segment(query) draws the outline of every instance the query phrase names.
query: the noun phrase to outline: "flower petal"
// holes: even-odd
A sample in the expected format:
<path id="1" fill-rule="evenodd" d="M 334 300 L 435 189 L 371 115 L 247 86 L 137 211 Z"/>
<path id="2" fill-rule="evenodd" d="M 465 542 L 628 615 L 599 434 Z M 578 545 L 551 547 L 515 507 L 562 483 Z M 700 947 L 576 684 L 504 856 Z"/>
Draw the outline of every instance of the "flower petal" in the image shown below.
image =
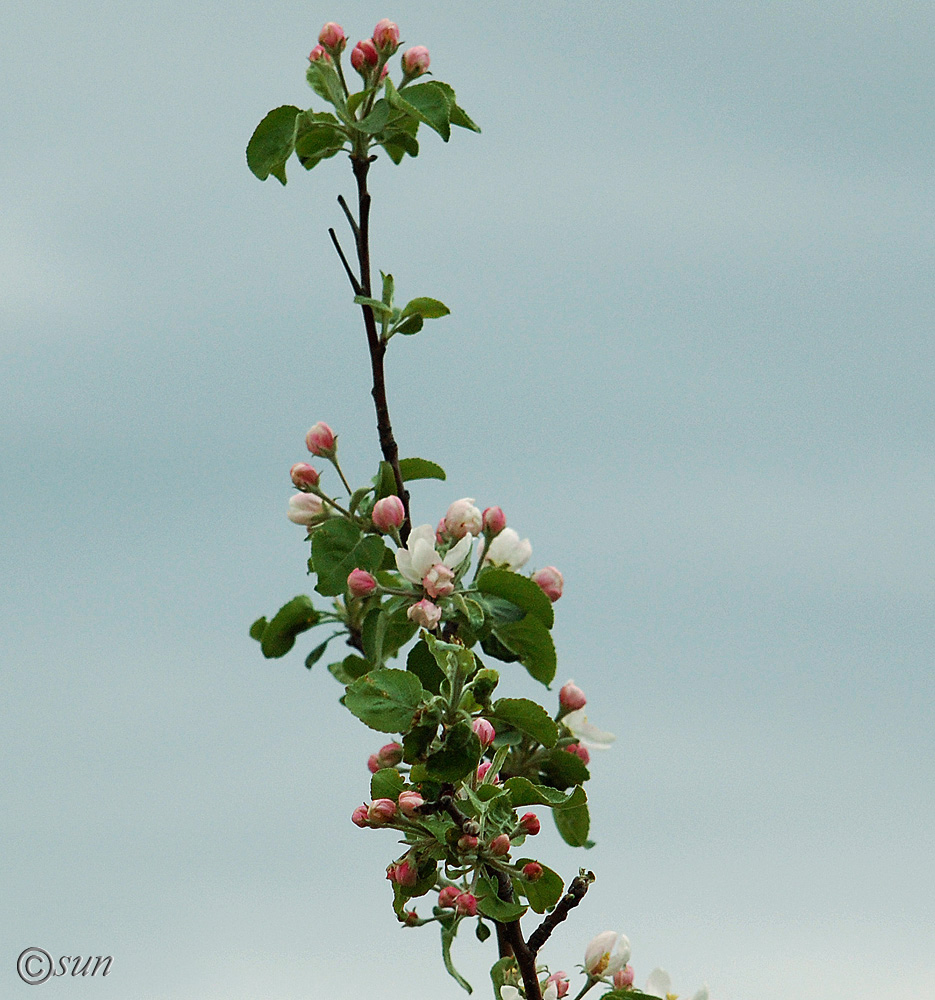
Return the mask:
<path id="1" fill-rule="evenodd" d="M 467 534 L 459 540 L 445 556 L 443 561 L 446 566 L 451 569 L 456 569 L 464 560 L 470 552 L 473 540 L 473 536 Z"/>
<path id="2" fill-rule="evenodd" d="M 655 997 L 665 998 L 667 993 L 671 992 L 671 979 L 667 972 L 661 968 L 656 967 L 650 974 L 646 981 L 645 992 Z"/>
<path id="3" fill-rule="evenodd" d="M 567 714 L 561 720 L 578 739 L 581 744 L 592 749 L 607 749 L 615 740 L 615 735 L 601 730 L 589 723 L 583 707 Z"/>
<path id="4" fill-rule="evenodd" d="M 401 548 L 396 551 L 395 556 L 397 568 L 404 578 L 413 583 L 420 584 L 422 577 L 415 572 L 412 565 L 412 560 L 410 552 L 406 548 Z"/>
<path id="5" fill-rule="evenodd" d="M 521 996 L 517 988 L 509 985 L 500 986 L 500 994 L 501 1000 L 520 1000 Z"/>

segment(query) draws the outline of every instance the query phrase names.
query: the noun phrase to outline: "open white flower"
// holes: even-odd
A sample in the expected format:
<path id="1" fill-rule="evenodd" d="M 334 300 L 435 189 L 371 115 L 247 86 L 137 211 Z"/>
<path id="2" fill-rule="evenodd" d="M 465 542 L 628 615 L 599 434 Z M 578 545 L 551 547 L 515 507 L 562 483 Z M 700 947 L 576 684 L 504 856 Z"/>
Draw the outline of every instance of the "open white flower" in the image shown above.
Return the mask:
<path id="1" fill-rule="evenodd" d="M 522 995 L 517 988 L 509 985 L 500 986 L 500 994 L 501 1000 L 522 1000 Z M 557 1000 L 557 988 L 555 982 L 550 982 L 542 992 L 542 996 L 543 1000 Z"/>
<path id="2" fill-rule="evenodd" d="M 661 998 L 661 1000 L 677 1000 L 677 994 L 671 993 L 671 978 L 665 970 L 657 967 L 650 974 L 646 983 L 645 992 L 651 996 Z M 709 1000 L 708 987 L 704 986 L 695 993 L 692 1000 Z"/>
<path id="3" fill-rule="evenodd" d="M 453 570 L 459 566 L 469 554 L 473 540 L 470 534 L 466 535 L 458 541 L 444 557 L 440 556 L 435 547 L 436 537 L 434 528 L 430 525 L 426 524 L 413 528 L 408 539 L 407 547 L 397 549 L 396 562 L 398 570 L 408 581 L 421 586 L 423 579 L 432 567 L 440 563 Z"/>
<path id="4" fill-rule="evenodd" d="M 600 730 L 589 722 L 585 713 L 585 709 L 581 708 L 571 712 L 562 717 L 561 722 L 567 727 L 583 746 L 592 749 L 607 749 L 615 740 L 614 734 Z"/>
<path id="5" fill-rule="evenodd" d="M 493 538 L 483 558 L 483 562 L 498 566 L 505 566 L 514 572 L 522 567 L 531 556 L 532 548 L 528 539 L 520 539 L 517 532 L 508 526 Z"/>
<path id="6" fill-rule="evenodd" d="M 628 938 L 624 935 L 611 930 L 600 933 L 589 943 L 586 949 L 584 961 L 584 968 L 588 975 L 594 978 L 611 976 L 620 969 L 625 967 L 631 955 L 631 950 Z"/>

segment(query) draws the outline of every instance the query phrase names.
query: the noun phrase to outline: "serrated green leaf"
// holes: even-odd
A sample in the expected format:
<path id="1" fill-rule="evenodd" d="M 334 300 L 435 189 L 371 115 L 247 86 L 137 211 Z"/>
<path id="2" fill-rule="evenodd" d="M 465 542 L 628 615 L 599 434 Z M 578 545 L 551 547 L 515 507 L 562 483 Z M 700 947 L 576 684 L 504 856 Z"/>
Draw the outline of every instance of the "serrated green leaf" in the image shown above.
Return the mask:
<path id="1" fill-rule="evenodd" d="M 441 466 L 434 462 L 420 458 L 405 458 L 400 460 L 399 465 L 403 481 L 431 479 L 446 480 L 446 475 Z"/>
<path id="2" fill-rule="evenodd" d="M 527 613 L 520 621 L 503 623 L 496 626 L 493 633 L 503 645 L 517 655 L 519 659 L 533 678 L 548 686 L 554 678 L 557 665 L 554 645 L 549 631 L 536 616 Z"/>
<path id="3" fill-rule="evenodd" d="M 257 641 L 261 641 L 262 639 L 263 633 L 268 623 L 267 618 L 263 616 L 252 623 L 249 632 L 250 637 Z"/>
<path id="4" fill-rule="evenodd" d="M 272 174 L 284 185 L 286 184 L 285 164 L 294 149 L 297 116 L 302 113 L 300 108 L 289 105 L 284 105 L 269 112 L 257 126 L 246 149 L 246 156 L 249 169 L 262 181 Z"/>
<path id="5" fill-rule="evenodd" d="M 513 982 L 518 981 L 519 973 L 515 957 L 509 956 L 500 959 L 491 967 L 490 974 L 494 989 L 495 1000 L 501 1000 L 500 988 Z"/>
<path id="6" fill-rule="evenodd" d="M 378 667 L 395 655 L 402 645 L 409 641 L 417 630 L 418 626 L 407 618 L 405 610 L 400 609 L 390 614 L 385 609 L 376 608 L 367 613 L 362 628 L 362 639 L 365 655 Z"/>
<path id="7" fill-rule="evenodd" d="M 346 707 L 366 725 L 381 732 L 394 733 L 405 733 L 411 728 L 415 712 L 423 703 L 425 693 L 417 677 L 410 671 L 386 668 L 373 669 L 348 687 L 345 699 Z"/>
<path id="8" fill-rule="evenodd" d="M 441 747 L 427 758 L 425 764 L 429 777 L 442 781 L 455 782 L 469 774 L 477 768 L 481 753 L 480 743 L 468 722 L 460 722 L 447 731 Z"/>
<path id="9" fill-rule="evenodd" d="M 353 300 L 355 304 L 366 305 L 370 307 L 377 317 L 389 316 L 391 312 L 390 308 L 380 300 L 360 295 L 356 295 Z"/>
<path id="10" fill-rule="evenodd" d="M 413 672 L 420 680 L 425 690 L 433 694 L 438 694 L 442 682 L 445 678 L 444 674 L 425 641 L 421 640 L 410 649 L 407 659 L 407 669 Z"/>
<path id="11" fill-rule="evenodd" d="M 506 600 L 534 616 L 547 628 L 551 629 L 554 623 L 554 613 L 551 601 L 541 588 L 531 579 L 508 570 L 495 568 L 486 568 L 479 574 L 475 585 L 477 589 L 483 593 Z"/>
<path id="12" fill-rule="evenodd" d="M 328 665 L 329 672 L 341 683 L 345 685 L 351 684 L 370 670 L 373 666 L 366 659 L 354 654 L 350 654 L 342 660 Z"/>
<path id="13" fill-rule="evenodd" d="M 385 88 L 388 101 L 391 105 L 433 128 L 447 142 L 450 136 L 450 127 L 449 123 L 450 107 L 444 91 L 429 84 L 419 84 L 406 88 L 404 98 L 396 89 L 391 80 L 387 78 Z"/>
<path id="14" fill-rule="evenodd" d="M 294 645 L 296 636 L 313 627 L 318 622 L 319 614 L 314 608 L 310 598 L 305 595 L 299 595 L 282 607 L 265 627 L 260 641 L 262 654 L 268 658 L 282 657 L 291 650 Z"/>
<path id="15" fill-rule="evenodd" d="M 575 793 L 564 793 L 551 787 L 534 784 L 525 777 L 517 776 L 508 779 L 504 784 L 505 789 L 509 792 L 511 801 L 514 808 L 530 805 L 544 805 L 554 808 L 560 808 L 572 804 L 572 800 Z"/>
<path id="16" fill-rule="evenodd" d="M 305 660 L 305 665 L 307 669 L 311 669 L 322 657 L 329 643 L 335 636 L 333 635 L 313 649 L 307 656 Z"/>
<path id="17" fill-rule="evenodd" d="M 416 297 L 407 303 L 402 312 L 403 318 L 413 315 L 419 315 L 426 319 L 443 317 L 450 314 L 450 309 L 439 300 L 428 297 Z"/>
<path id="18" fill-rule="evenodd" d="M 365 118 L 358 121 L 355 126 L 358 130 L 366 134 L 371 135 L 375 134 L 383 130 L 388 121 L 391 107 L 388 101 L 382 98 L 375 103 L 373 108 Z"/>
<path id="19" fill-rule="evenodd" d="M 556 788 L 563 789 L 576 785 L 581 784 L 590 779 L 590 773 L 583 761 L 575 754 L 563 748 L 556 748 L 549 754 L 540 759 L 539 766 L 544 776 L 544 782 L 548 785 Z"/>
<path id="20" fill-rule="evenodd" d="M 383 768 L 372 774 L 370 786 L 371 799 L 387 798 L 396 801 L 404 785 L 403 777 L 396 768 Z"/>
<path id="21" fill-rule="evenodd" d="M 517 879 L 518 888 L 524 893 L 532 909 L 536 912 L 541 914 L 554 907 L 561 897 L 564 890 L 564 884 L 560 876 L 550 868 L 538 862 L 542 869 L 542 875 L 537 880 Z M 521 868 L 533 859 L 523 858 L 516 863 Z"/>
<path id="22" fill-rule="evenodd" d="M 451 977 L 470 995 L 473 991 L 471 985 L 458 973 L 453 964 L 450 952 L 452 943 L 457 932 L 458 922 L 455 922 L 448 926 L 443 924 L 441 927 L 442 949 L 443 961 L 446 969 Z"/>
<path id="23" fill-rule="evenodd" d="M 399 334 L 409 336 L 414 335 L 421 331 L 424 325 L 424 321 L 421 315 L 412 315 L 403 320 L 393 327 L 388 336 Z"/>
<path id="24" fill-rule="evenodd" d="M 355 568 L 360 568 L 372 573 L 377 571 L 381 566 L 386 548 L 381 538 L 375 535 L 364 535 L 351 523 L 341 518 L 332 518 L 314 531 L 312 543 L 312 557 L 318 578 L 316 592 L 326 596 L 335 596 L 346 592 L 348 574 Z"/>
<path id="25" fill-rule="evenodd" d="M 450 124 L 458 126 L 479 133 L 482 131 L 470 118 L 462 108 L 457 105 L 456 100 L 455 92 L 451 86 L 440 81 L 434 80 L 430 82 L 435 86 L 443 90 L 449 102 L 450 108 Z"/>
<path id="26" fill-rule="evenodd" d="M 502 698 L 493 704 L 492 713 L 498 718 L 536 740 L 544 746 L 550 748 L 554 746 L 558 738 L 558 730 L 556 725 L 542 706 L 532 700 L 523 698 Z"/>
<path id="27" fill-rule="evenodd" d="M 569 845 L 579 847 L 589 846 L 588 836 L 590 823 L 586 794 L 581 786 L 576 786 L 567 803 L 563 806 L 553 809 L 553 818 L 560 834 Z"/>

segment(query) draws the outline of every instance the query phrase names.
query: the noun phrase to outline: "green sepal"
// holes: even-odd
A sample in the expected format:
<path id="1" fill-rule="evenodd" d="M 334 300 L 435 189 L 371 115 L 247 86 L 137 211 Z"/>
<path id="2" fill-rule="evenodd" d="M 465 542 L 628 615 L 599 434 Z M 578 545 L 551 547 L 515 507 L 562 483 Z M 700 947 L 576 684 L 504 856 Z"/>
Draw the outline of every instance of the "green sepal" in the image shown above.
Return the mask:
<path id="1" fill-rule="evenodd" d="M 434 462 L 420 458 L 401 458 L 399 465 L 402 478 L 404 482 L 416 480 L 435 479 L 444 481 L 447 475 L 441 466 Z"/>
<path id="2" fill-rule="evenodd" d="M 425 693 L 417 677 L 410 671 L 386 668 L 379 668 L 370 671 L 356 680 L 348 687 L 345 698 L 346 707 L 367 726 L 380 732 L 395 733 L 406 733 L 411 728 L 414 715 L 423 703 Z"/>
<path id="3" fill-rule="evenodd" d="M 544 708 L 532 700 L 523 698 L 502 698 L 493 704 L 491 711 L 494 716 L 531 737 L 547 748 L 553 747 L 558 739 L 558 728 Z"/>
<path id="4" fill-rule="evenodd" d="M 494 635 L 505 647 L 515 653 L 532 677 L 548 687 L 554 678 L 557 666 L 555 648 L 549 631 L 538 618 L 527 613 L 520 621 L 500 624 L 494 630 Z"/>
<path id="5" fill-rule="evenodd" d="M 455 782 L 477 769 L 481 754 L 480 742 L 468 722 L 462 721 L 449 729 L 440 748 L 429 756 L 425 763 L 427 776 L 442 781 Z"/>
<path id="6" fill-rule="evenodd" d="M 252 173 L 263 182 L 272 173 L 284 186 L 286 183 L 285 163 L 295 149 L 296 126 L 297 116 L 302 113 L 302 109 L 289 105 L 284 105 L 270 111 L 257 126 L 246 148 L 247 164 Z"/>
<path id="7" fill-rule="evenodd" d="M 547 628 L 551 629 L 554 623 L 554 613 L 551 601 L 541 588 L 531 579 L 505 569 L 486 568 L 478 576 L 475 586 L 480 592 L 507 600 L 535 617 Z"/>
<path id="8" fill-rule="evenodd" d="M 370 788 L 371 792 L 371 799 L 387 798 L 396 801 L 404 786 L 403 778 L 398 769 L 394 768 L 383 768 L 374 773 L 371 778 Z"/>
<path id="9" fill-rule="evenodd" d="M 312 605 L 311 599 L 305 595 L 299 595 L 283 606 L 266 626 L 260 639 L 262 654 L 268 658 L 282 657 L 292 649 L 297 635 L 313 627 L 319 621 L 319 614 Z"/>
<path id="10" fill-rule="evenodd" d="M 342 685 L 350 685 L 369 671 L 373 666 L 370 662 L 356 654 L 349 654 L 344 660 L 329 664 L 327 669 Z"/>
<path id="11" fill-rule="evenodd" d="M 556 826 L 561 836 L 569 845 L 577 847 L 588 847 L 593 846 L 588 837 L 590 820 L 586 794 L 582 786 L 576 786 L 567 803 L 563 806 L 553 809 L 553 817 Z"/>
<path id="12" fill-rule="evenodd" d="M 356 567 L 374 573 L 380 568 L 386 549 L 382 538 L 376 535 L 363 535 L 358 528 L 343 518 L 332 518 L 315 530 L 312 543 L 312 557 L 318 580 L 315 590 L 324 596 L 335 596 L 346 592 L 348 574 Z"/>

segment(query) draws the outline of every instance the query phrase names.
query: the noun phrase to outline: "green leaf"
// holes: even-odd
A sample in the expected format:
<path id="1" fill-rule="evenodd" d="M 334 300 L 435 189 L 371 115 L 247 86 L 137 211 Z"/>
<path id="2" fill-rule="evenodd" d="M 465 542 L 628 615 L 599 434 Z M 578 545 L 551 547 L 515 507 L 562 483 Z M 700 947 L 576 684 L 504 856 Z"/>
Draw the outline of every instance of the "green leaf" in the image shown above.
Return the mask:
<path id="1" fill-rule="evenodd" d="M 491 936 L 491 930 L 484 922 L 479 920 L 476 926 L 475 934 L 478 940 L 483 943 Z"/>
<path id="2" fill-rule="evenodd" d="M 483 608 L 475 601 L 469 598 L 465 598 L 460 592 L 453 595 L 453 600 L 458 609 L 464 615 L 472 629 L 478 629 L 482 628 L 485 620 Z M 462 640 L 465 638 L 461 636 Z"/>
<path id="3" fill-rule="evenodd" d="M 413 134 L 400 130 L 387 133 L 386 138 L 381 144 L 394 163 L 398 165 L 406 154 L 414 158 L 419 154 L 419 143 Z"/>
<path id="4" fill-rule="evenodd" d="M 375 501 L 391 495 L 396 495 L 396 483 L 395 478 L 391 464 L 386 461 L 381 461 L 376 477 L 374 479 L 374 484 L 376 488 Z"/>
<path id="5" fill-rule="evenodd" d="M 409 652 L 407 659 L 407 669 L 415 674 L 420 680 L 424 689 L 432 694 L 439 694 L 441 684 L 445 677 L 435 658 L 424 640 L 420 640 Z"/>
<path id="6" fill-rule="evenodd" d="M 306 669 L 311 669 L 321 658 L 326 650 L 328 644 L 335 636 L 333 635 L 313 649 L 307 656 L 305 662 Z"/>
<path id="7" fill-rule="evenodd" d="M 450 952 L 451 946 L 457 931 L 458 923 L 455 922 L 448 926 L 442 924 L 441 929 L 442 949 L 443 961 L 446 969 L 451 977 L 470 995 L 473 991 L 471 985 L 458 973 L 453 964 Z"/>
<path id="8" fill-rule="evenodd" d="M 401 608 L 394 613 L 388 614 L 385 609 L 375 608 L 367 614 L 362 627 L 362 640 L 365 654 L 375 665 L 380 666 L 397 653 L 401 646 L 410 640 L 417 630 L 418 626 L 407 618 L 405 608 Z"/>
<path id="9" fill-rule="evenodd" d="M 366 725 L 378 731 L 390 733 L 405 733 L 411 728 L 414 714 L 423 702 L 425 693 L 417 677 L 410 671 L 385 668 L 370 670 L 349 686 L 345 698 L 346 707 Z"/>
<path id="10" fill-rule="evenodd" d="M 299 595 L 282 607 L 264 629 L 261 639 L 261 651 L 266 658 L 282 657 L 291 650 L 294 645 L 296 636 L 310 629 L 318 622 L 319 614 L 312 605 L 311 599 L 305 595 Z"/>
<path id="11" fill-rule="evenodd" d="M 300 108 L 289 105 L 284 105 L 269 112 L 258 125 L 251 138 L 246 151 L 247 163 L 250 170 L 262 181 L 272 174 L 284 185 L 286 184 L 285 164 L 294 149 L 297 116 L 302 113 Z"/>
<path id="12" fill-rule="evenodd" d="M 541 588 L 529 578 L 505 569 L 487 568 L 480 573 L 476 582 L 477 589 L 483 593 L 507 600 L 535 617 L 547 628 L 551 629 L 554 623 L 554 613 L 551 601 Z"/>
<path id="13" fill-rule="evenodd" d="M 543 913 L 555 906 L 564 891 L 564 885 L 560 876 L 555 871 L 540 863 L 542 870 L 542 874 L 539 879 L 532 881 L 525 879 L 518 880 L 520 890 L 524 893 L 532 909 L 538 913 Z M 523 858 L 517 862 L 518 867 L 522 867 L 531 860 Z"/>
<path id="14" fill-rule="evenodd" d="M 350 654 L 344 660 L 329 664 L 328 670 L 339 682 L 345 685 L 349 685 L 367 673 L 372 667 L 371 663 L 358 655 Z"/>
<path id="15" fill-rule="evenodd" d="M 437 299 L 426 297 L 418 297 L 409 301 L 402 311 L 402 318 L 417 314 L 426 319 L 443 317 L 450 314 L 450 309 L 443 303 Z"/>
<path id="16" fill-rule="evenodd" d="M 263 634 L 268 623 L 266 617 L 263 616 L 254 621 L 250 628 L 249 633 L 250 637 L 257 641 L 261 641 Z"/>
<path id="17" fill-rule="evenodd" d="M 354 127 L 365 134 L 373 135 L 383 130 L 388 121 L 390 112 L 390 103 L 381 97 L 376 103 L 368 115 L 356 123 Z"/>
<path id="18" fill-rule="evenodd" d="M 347 111 L 347 104 L 344 92 L 333 64 L 324 60 L 319 60 L 310 63 L 306 69 L 306 77 L 307 81 L 314 91 L 325 100 L 333 104 L 341 117 L 349 124 L 353 124 L 353 120 Z"/>
<path id="19" fill-rule="evenodd" d="M 577 755 L 562 748 L 557 748 L 540 760 L 539 766 L 545 777 L 546 784 L 556 788 L 562 789 L 581 784 L 590 779 L 590 772 L 584 763 Z"/>
<path id="20" fill-rule="evenodd" d="M 394 283 L 394 279 L 392 274 L 383 274 L 381 271 L 382 281 L 382 301 L 386 306 L 391 307 L 393 302 L 395 288 Z"/>
<path id="21" fill-rule="evenodd" d="M 430 633 L 426 632 L 424 638 L 437 663 L 447 677 L 455 671 L 466 679 L 474 671 L 476 663 L 474 655 L 470 650 L 457 644 L 448 643 L 438 639 Z"/>
<path id="22" fill-rule="evenodd" d="M 495 1000 L 501 1000 L 500 988 L 504 985 L 511 984 L 518 980 L 519 973 L 515 957 L 509 956 L 500 959 L 491 967 L 490 974 L 494 989 Z"/>
<path id="23" fill-rule="evenodd" d="M 436 463 L 420 458 L 403 458 L 399 463 L 401 475 L 404 482 L 415 480 L 433 479 L 446 480 L 446 475 L 441 466 Z"/>
<path id="24" fill-rule="evenodd" d="M 494 634 L 499 641 L 516 655 L 533 678 L 548 686 L 554 678 L 557 664 L 554 645 L 549 631 L 537 617 L 527 613 L 524 618 L 516 622 L 498 624 L 494 630 Z"/>
<path id="25" fill-rule="evenodd" d="M 546 747 L 553 747 L 558 739 L 558 728 L 544 708 L 532 700 L 523 698 L 503 698 L 495 702 L 491 711 L 498 718 L 536 740 Z"/>
<path id="26" fill-rule="evenodd" d="M 444 91 L 429 84 L 419 84 L 405 89 L 405 98 L 399 94 L 391 80 L 387 78 L 385 86 L 387 98 L 390 104 L 431 127 L 447 142 L 450 136 L 450 106 Z"/>
<path id="27" fill-rule="evenodd" d="M 553 818 L 561 836 L 569 845 L 579 847 L 588 846 L 589 820 L 589 814 L 586 794 L 581 786 L 577 786 L 572 793 L 566 805 L 553 809 Z"/>
<path id="28" fill-rule="evenodd" d="M 318 578 L 315 590 L 326 597 L 345 593 L 349 573 L 356 567 L 373 573 L 381 566 L 386 548 L 381 538 L 375 535 L 363 536 L 355 526 L 342 518 L 332 518 L 315 530 L 312 542 L 312 557 Z"/>
<path id="29" fill-rule="evenodd" d="M 468 722 L 462 721 L 449 729 L 439 750 L 430 755 L 426 761 L 427 772 L 430 777 L 443 781 L 455 782 L 469 774 L 477 768 L 481 753 L 480 742 Z"/>
<path id="30" fill-rule="evenodd" d="M 403 777 L 396 768 L 382 768 L 373 774 L 370 782 L 371 799 L 386 798 L 396 801 L 404 785 Z"/>
<path id="31" fill-rule="evenodd" d="M 435 737 L 438 729 L 437 723 L 426 725 L 420 725 L 415 727 L 403 737 L 404 763 L 413 764 L 421 760 L 427 752 Z"/>
<path id="32" fill-rule="evenodd" d="M 566 794 L 558 790 L 545 786 L 534 784 L 525 777 L 516 776 L 508 779 L 504 784 L 505 789 L 509 792 L 512 806 L 516 808 L 529 805 L 544 805 L 554 808 L 561 808 L 572 804 L 575 792 Z"/>
<path id="33" fill-rule="evenodd" d="M 364 90 L 350 95 L 347 99 L 347 110 L 350 115 L 356 115 L 357 110 L 371 91 L 372 88 L 365 88 Z"/>
<path id="34" fill-rule="evenodd" d="M 431 81 L 432 85 L 442 90 L 448 99 L 450 107 L 450 124 L 458 126 L 479 133 L 482 131 L 457 104 L 456 99 L 455 92 L 451 86 L 440 81 Z"/>
<path id="35" fill-rule="evenodd" d="M 297 117 L 295 138 L 294 142 L 296 154 L 304 168 L 310 169 L 323 159 L 333 156 L 347 146 L 348 138 L 344 130 L 340 127 L 336 118 L 329 113 L 320 113 L 305 111 Z"/>
<path id="36" fill-rule="evenodd" d="M 416 314 L 406 318 L 393 327 L 388 336 L 397 334 L 408 335 L 414 335 L 421 331 L 424 325 L 424 321 L 421 315 Z"/>
<path id="37" fill-rule="evenodd" d="M 494 920 L 501 923 L 508 923 L 520 919 L 527 909 L 525 905 L 516 901 L 510 902 L 499 899 L 497 891 L 497 884 L 493 879 L 483 875 L 478 881 L 476 893 L 479 911 Z"/>
<path id="38" fill-rule="evenodd" d="M 380 300 L 360 295 L 356 295 L 353 300 L 355 304 L 364 305 L 369 306 L 378 318 L 384 316 L 389 316 L 392 310 Z"/>

